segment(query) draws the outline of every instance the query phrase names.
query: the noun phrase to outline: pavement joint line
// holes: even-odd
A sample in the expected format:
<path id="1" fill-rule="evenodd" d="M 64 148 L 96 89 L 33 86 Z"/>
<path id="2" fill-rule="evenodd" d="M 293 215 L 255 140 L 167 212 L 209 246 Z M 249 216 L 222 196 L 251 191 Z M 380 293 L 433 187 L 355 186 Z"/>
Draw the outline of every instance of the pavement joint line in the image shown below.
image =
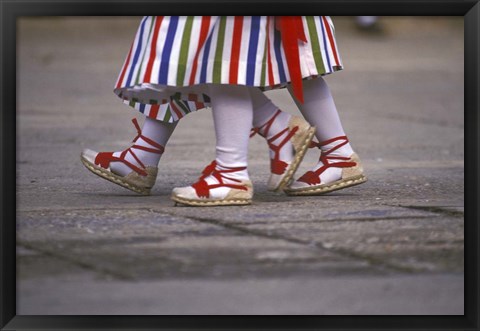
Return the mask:
<path id="1" fill-rule="evenodd" d="M 376 217 L 354 218 L 344 218 L 328 219 L 324 220 L 316 219 L 305 221 L 280 221 L 275 224 L 291 224 L 289 223 L 301 224 L 319 222 L 325 223 L 344 222 L 367 222 L 388 221 L 392 221 L 404 219 L 424 219 L 435 218 L 438 216 L 414 216 L 404 216 Z M 87 210 L 90 211 L 117 211 L 132 210 L 145 211 L 157 214 L 165 213 L 169 216 L 186 217 L 190 217 L 188 216 L 179 215 L 171 213 L 160 212 L 153 208 L 143 207 L 138 208 L 84 208 L 66 209 L 44 210 L 28 210 L 18 211 L 21 213 L 37 213 L 60 212 L 82 212 Z M 265 221 L 259 221 L 257 222 L 236 222 L 235 224 L 239 225 L 262 224 L 269 223 Z M 400 205 L 391 205 L 391 207 L 398 207 L 409 208 Z"/>
<path id="2" fill-rule="evenodd" d="M 116 246 L 137 244 L 154 243 L 158 243 L 163 240 L 157 237 L 148 237 L 132 236 L 130 242 L 129 239 L 114 238 L 116 239 L 108 238 L 97 238 L 91 239 L 98 245 L 105 245 Z M 85 242 L 85 240 L 79 239 L 65 239 L 60 241 L 63 243 L 76 244 Z M 32 245 L 35 245 L 35 243 L 42 243 L 42 241 L 32 240 L 27 242 Z M 22 239 L 22 243 L 26 243 L 26 241 Z"/>
<path id="3" fill-rule="evenodd" d="M 280 240 L 312 247 L 312 246 L 322 250 L 342 256 L 350 258 L 363 260 L 369 263 L 372 267 L 379 268 L 387 268 L 393 271 L 403 272 L 409 274 L 422 270 L 420 270 L 391 263 L 369 256 L 339 248 L 327 248 L 323 242 L 316 242 L 304 240 L 287 236 L 275 235 L 270 234 L 260 231 L 248 229 L 243 227 L 225 223 L 221 220 L 209 218 L 207 219 L 199 217 L 183 216 L 186 219 L 219 226 L 247 234 L 261 237 L 276 240 Z M 178 217 L 178 215 L 164 212 L 158 212 L 152 208 L 152 212 L 166 214 Z"/>
<path id="4" fill-rule="evenodd" d="M 323 220 L 317 219 L 305 221 L 282 221 L 274 223 L 276 224 L 305 224 L 317 222 L 318 223 L 350 222 L 367 222 L 388 221 L 392 221 L 406 219 L 432 219 L 438 216 L 401 216 L 397 217 L 391 216 L 393 217 L 361 218 L 355 218 L 335 219 L 331 219 Z M 262 224 L 267 224 L 270 222 L 262 221 L 257 222 L 236 222 L 235 224 L 239 225 Z"/>
<path id="5" fill-rule="evenodd" d="M 445 209 L 449 206 L 425 206 L 403 205 L 395 205 L 398 207 L 409 209 L 426 211 L 453 217 L 458 218 L 464 218 L 464 212 L 462 211 L 456 211 Z M 455 207 L 459 207 L 457 206 L 452 206 Z"/>
<path id="6" fill-rule="evenodd" d="M 130 208 L 132 207 L 116 208 L 92 208 L 86 207 L 84 208 L 72 208 L 50 209 L 44 209 L 22 210 L 17 210 L 17 213 L 39 213 L 60 212 L 74 212 L 95 211 L 115 211 L 136 210 L 142 210 L 151 211 L 152 208 L 146 207 Z"/>
<path id="7" fill-rule="evenodd" d="M 47 249 L 43 249 L 39 248 L 33 244 L 22 241 L 17 240 L 16 246 L 19 246 L 31 250 L 38 252 L 48 257 L 53 257 L 72 264 L 86 270 L 91 271 L 102 274 L 102 275 L 111 277 L 118 280 L 133 280 L 133 277 L 126 274 L 124 274 L 105 269 L 82 261 L 75 260 L 66 255 L 56 253 L 59 251 L 52 251 Z"/>
<path id="8" fill-rule="evenodd" d="M 314 242 L 287 236 L 275 235 L 256 230 L 248 229 L 242 226 L 237 223 L 233 224 L 228 224 L 219 219 L 196 217 L 176 214 L 171 212 L 159 211 L 153 208 L 143 207 L 133 209 L 138 210 L 143 210 L 155 214 L 160 214 L 187 219 L 204 223 L 211 224 L 250 235 L 258 236 L 275 240 L 281 240 L 293 243 L 310 246 L 349 258 L 360 259 L 365 261 L 374 267 L 379 267 L 407 273 L 412 273 L 420 271 L 420 270 L 391 263 L 366 255 L 337 247 L 335 248 L 331 247 L 327 248 L 323 242 Z M 79 261 L 73 260 L 66 256 L 47 250 L 43 250 L 23 242 L 19 243 L 26 248 L 36 250 L 44 254 L 59 258 L 87 269 L 103 273 L 120 279 L 131 280 L 131 276 L 121 274 L 104 269 Z M 444 209 L 438 206 L 418 206 L 388 205 L 392 207 L 401 207 L 409 209 L 415 209 L 448 215 L 456 217 L 463 216 L 463 212 L 457 212 Z M 332 219 L 323 222 L 341 222 L 370 221 L 372 222 L 386 220 L 429 218 L 435 218 L 435 216 L 406 216 L 404 217 L 372 218 Z M 112 209 L 98 208 L 97 209 L 87 209 L 94 211 L 123 210 L 132 208 L 116 208 Z M 81 208 L 76 209 L 63 209 L 55 210 L 55 212 L 68 211 L 83 211 L 88 210 Z M 36 212 L 50 212 L 43 210 L 41 211 L 22 211 L 27 213 Z M 241 223 L 241 225 L 245 225 L 247 223 Z"/>
<path id="9" fill-rule="evenodd" d="M 464 244 L 464 240 L 460 239 L 458 240 L 450 240 L 446 241 L 438 240 L 434 240 L 426 241 L 425 244 L 428 245 L 448 244 Z"/>

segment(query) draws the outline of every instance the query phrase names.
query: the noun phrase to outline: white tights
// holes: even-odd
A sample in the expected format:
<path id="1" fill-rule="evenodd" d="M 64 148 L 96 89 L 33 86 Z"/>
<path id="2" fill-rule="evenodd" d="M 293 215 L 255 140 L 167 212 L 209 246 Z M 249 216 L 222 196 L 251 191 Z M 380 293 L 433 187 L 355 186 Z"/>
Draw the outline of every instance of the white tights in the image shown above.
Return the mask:
<path id="1" fill-rule="evenodd" d="M 345 135 L 332 95 L 326 83 L 321 76 L 315 79 L 303 81 L 304 101 L 303 105 L 294 99 L 303 116 L 311 125 L 316 127 L 316 137 L 319 143 L 324 142 L 333 138 Z M 342 169 L 332 167 L 324 171 L 320 177 L 322 183 L 329 183 L 338 179 L 341 177 Z M 328 154 L 331 156 L 350 157 L 354 152 L 349 142 L 348 143 Z M 339 140 L 320 147 L 323 153 L 328 152 L 343 141 Z M 311 170 L 314 171 L 323 166 L 323 164 L 320 160 Z M 342 161 L 333 159 L 329 162 L 334 163 Z M 290 87 L 289 92 L 293 95 Z"/>
<path id="2" fill-rule="evenodd" d="M 141 131 L 144 136 L 165 147 L 176 126 L 176 123 L 168 123 L 156 120 L 146 117 Z M 150 166 L 157 167 L 162 154 L 157 154 L 135 148 L 134 152 L 136 155 L 142 162 L 146 166 Z M 113 172 L 121 176 L 125 176 L 133 170 L 122 162 L 111 162 L 110 166 L 112 171 Z M 126 153 L 125 159 L 135 165 L 139 165 L 131 153 Z M 136 141 L 136 145 L 152 148 L 152 146 L 141 138 Z M 113 153 L 114 156 L 119 157 L 122 151 Z"/>
<path id="3" fill-rule="evenodd" d="M 216 134 L 216 159 L 219 167 L 246 167 L 249 133 L 252 126 L 257 128 L 262 126 L 272 118 L 279 108 L 257 88 L 229 85 L 210 85 L 209 90 L 212 106 L 212 112 Z M 340 136 L 345 135 L 332 95 L 322 76 L 312 80 L 303 81 L 304 95 L 304 104 L 296 103 L 305 119 L 312 125 L 316 127 L 316 138 L 321 142 Z M 146 118 L 142 130 L 142 134 L 165 147 L 176 126 L 177 125 Z M 275 119 L 271 126 L 267 136 L 260 130 L 261 134 L 267 139 L 287 127 L 291 117 L 289 113 L 282 111 Z M 157 166 L 161 155 L 135 149 L 136 154 L 145 165 Z M 120 162 L 112 162 L 111 167 L 114 172 L 121 175 L 126 175 L 131 172 L 131 168 Z M 353 152 L 349 143 L 332 153 L 336 156 L 350 156 Z M 292 149 L 287 146 L 281 150 L 281 159 L 288 161 L 293 157 Z M 231 175 L 240 178 L 248 178 L 248 172 L 245 170 Z M 148 143 L 139 138 L 137 144 L 150 147 Z M 321 148 L 325 151 L 335 146 L 336 142 Z M 137 164 L 131 155 L 127 154 L 126 159 L 130 162 Z M 113 155 L 117 156 L 122 152 L 117 152 Z M 320 162 L 315 168 L 321 166 Z"/>
<path id="4" fill-rule="evenodd" d="M 211 98 L 212 112 L 216 136 L 216 160 L 220 169 L 226 167 L 230 168 L 243 167 L 247 167 L 249 134 L 252 126 L 253 114 L 252 103 L 248 88 L 244 86 L 222 85 L 209 85 L 209 93 Z M 229 174 L 229 177 L 239 179 L 248 179 L 248 171 L 246 169 Z"/>
<path id="5" fill-rule="evenodd" d="M 304 101 L 303 105 L 294 99 L 300 111 L 304 117 L 310 124 L 316 128 L 316 137 L 320 143 L 340 136 L 346 136 L 340 120 L 334 101 L 333 97 L 328 86 L 322 76 L 315 79 L 303 81 Z M 349 143 L 338 150 L 339 156 L 350 156 L 353 152 L 353 151 Z M 292 93 L 290 86 L 288 91 Z"/>

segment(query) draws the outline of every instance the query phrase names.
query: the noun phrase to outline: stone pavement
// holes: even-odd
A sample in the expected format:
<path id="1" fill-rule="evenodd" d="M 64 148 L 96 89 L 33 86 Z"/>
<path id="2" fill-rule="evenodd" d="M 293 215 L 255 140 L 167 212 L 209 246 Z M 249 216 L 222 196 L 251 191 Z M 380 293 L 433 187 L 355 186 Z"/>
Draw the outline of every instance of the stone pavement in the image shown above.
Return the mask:
<path id="1" fill-rule="evenodd" d="M 126 106 L 111 92 L 140 18 L 22 18 L 18 26 L 17 183 L 17 314 L 391 314 L 463 314 L 464 211 L 463 18 L 383 18 L 384 35 L 369 35 L 356 31 L 350 17 L 333 18 L 345 70 L 326 78 L 334 95 L 346 132 L 363 161 L 369 181 L 362 185 L 320 197 L 291 197 L 266 191 L 269 163 L 266 144 L 259 136 L 250 140 L 249 167 L 256 193 L 251 207 L 175 207 L 169 196 L 173 187 L 191 184 L 214 155 L 214 131 L 209 109 L 190 115 L 180 122 L 162 159 L 156 185 L 151 196 L 144 198 L 94 176 L 81 165 L 78 154 L 86 147 L 98 150 L 123 150 L 135 134 L 130 118 L 141 116 Z M 266 94 L 288 111 L 298 113 L 286 91 L 273 91 Z M 314 164 L 318 155 L 310 150 L 297 174 Z"/>

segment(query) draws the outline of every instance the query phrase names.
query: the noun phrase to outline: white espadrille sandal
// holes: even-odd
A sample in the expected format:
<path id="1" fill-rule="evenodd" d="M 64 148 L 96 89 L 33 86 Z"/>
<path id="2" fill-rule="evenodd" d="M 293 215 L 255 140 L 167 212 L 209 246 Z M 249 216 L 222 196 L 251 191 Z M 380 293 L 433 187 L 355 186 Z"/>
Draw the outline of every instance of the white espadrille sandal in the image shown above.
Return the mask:
<path id="1" fill-rule="evenodd" d="M 240 205 L 246 205 L 251 204 L 253 195 L 253 186 L 250 180 L 240 180 L 229 177 L 226 174 L 247 169 L 246 167 L 230 168 L 223 170 L 218 170 L 216 162 L 214 161 L 204 169 L 201 176 L 197 182 L 190 186 L 177 188 L 173 188 L 171 198 L 176 204 L 192 206 L 217 206 Z M 230 183 L 225 183 L 226 180 Z"/>
<path id="2" fill-rule="evenodd" d="M 282 191 L 286 186 L 290 184 L 297 169 L 304 157 L 315 132 L 315 128 L 311 126 L 303 119 L 297 116 L 292 116 L 286 128 L 267 140 L 268 146 L 274 153 L 274 157 L 270 163 L 271 173 L 267 185 L 267 189 L 271 191 Z M 268 136 L 269 130 L 276 118 L 281 112 L 279 109 L 270 120 L 260 127 L 252 129 L 251 137 L 258 133 L 264 137 Z M 280 159 L 280 152 L 282 148 L 287 148 L 286 144 L 290 141 L 294 151 L 294 158 L 288 162 Z"/>
<path id="3" fill-rule="evenodd" d="M 320 161 L 324 164 L 316 170 L 307 172 L 285 189 L 285 191 L 288 195 L 297 196 L 319 195 L 361 184 L 367 181 L 367 177 L 365 176 L 361 162 L 357 154 L 353 153 L 350 157 L 342 157 L 329 155 L 335 150 L 348 143 L 348 138 L 345 136 L 341 136 L 322 143 L 313 143 L 311 147 L 321 147 L 337 140 L 342 140 L 344 141 L 330 150 L 321 152 Z M 323 184 L 320 177 L 323 172 L 330 168 L 341 168 L 340 174 L 337 178 Z M 330 162 L 334 160 L 335 162 Z"/>
<path id="4" fill-rule="evenodd" d="M 139 149 L 153 153 L 163 154 L 164 150 L 163 146 L 146 137 L 141 134 L 141 130 L 136 119 L 131 120 L 136 127 L 138 135 L 133 139 L 133 144 L 140 138 L 149 143 L 153 148 L 138 145 L 134 144 L 130 147 L 122 152 L 119 157 L 113 156 L 113 152 L 98 152 L 88 149 L 83 150 L 81 154 L 81 160 L 85 167 L 93 173 L 109 181 L 142 195 L 150 195 L 151 189 L 155 183 L 158 171 L 158 167 L 149 166 L 145 166 L 136 155 L 134 150 Z M 110 162 L 122 162 L 133 170 L 128 174 L 124 176 L 119 175 L 113 172 L 110 167 Z M 140 166 L 137 166 L 126 160 L 125 157 L 129 152 L 135 159 Z"/>

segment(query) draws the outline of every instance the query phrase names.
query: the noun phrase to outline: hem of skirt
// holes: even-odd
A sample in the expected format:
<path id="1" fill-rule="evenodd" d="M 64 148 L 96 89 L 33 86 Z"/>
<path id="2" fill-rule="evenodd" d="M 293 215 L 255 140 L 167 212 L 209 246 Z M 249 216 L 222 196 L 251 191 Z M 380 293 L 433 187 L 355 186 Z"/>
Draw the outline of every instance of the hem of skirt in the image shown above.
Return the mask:
<path id="1" fill-rule="evenodd" d="M 204 100 L 202 101 L 194 100 L 187 98 L 173 99 L 167 102 L 159 104 L 160 103 L 149 103 L 139 101 L 134 98 L 130 99 L 122 97 L 123 103 L 138 111 L 147 117 L 157 120 L 169 123 L 174 123 L 187 115 L 187 114 L 209 107 L 211 103 Z M 115 89 L 116 91 L 120 89 Z"/>
<path id="2" fill-rule="evenodd" d="M 130 98 L 124 97 L 122 91 L 128 89 L 132 89 L 136 87 L 141 87 L 146 83 L 142 83 L 129 86 L 125 86 L 114 89 L 114 93 L 123 100 L 123 103 L 140 112 L 147 117 L 169 123 L 174 123 L 190 113 L 206 108 L 210 106 L 210 99 L 208 95 L 202 94 L 199 98 L 198 93 L 194 94 L 178 95 L 173 94 L 169 99 L 162 99 L 161 101 L 149 100 L 152 102 L 148 102 L 134 98 Z M 251 86 L 258 88 L 263 91 L 268 91 L 287 87 L 290 81 L 285 82 L 270 86 Z M 337 66 L 331 71 L 316 75 L 311 75 L 302 79 L 305 80 L 311 80 L 321 76 L 325 76 L 335 72 L 343 70 L 343 66 Z M 190 86 L 207 85 L 216 83 L 199 83 L 187 86 L 174 86 L 166 85 L 167 87 L 176 88 L 187 88 Z M 245 84 L 235 84 L 238 85 L 249 86 Z M 228 85 L 226 83 L 222 85 Z"/>

